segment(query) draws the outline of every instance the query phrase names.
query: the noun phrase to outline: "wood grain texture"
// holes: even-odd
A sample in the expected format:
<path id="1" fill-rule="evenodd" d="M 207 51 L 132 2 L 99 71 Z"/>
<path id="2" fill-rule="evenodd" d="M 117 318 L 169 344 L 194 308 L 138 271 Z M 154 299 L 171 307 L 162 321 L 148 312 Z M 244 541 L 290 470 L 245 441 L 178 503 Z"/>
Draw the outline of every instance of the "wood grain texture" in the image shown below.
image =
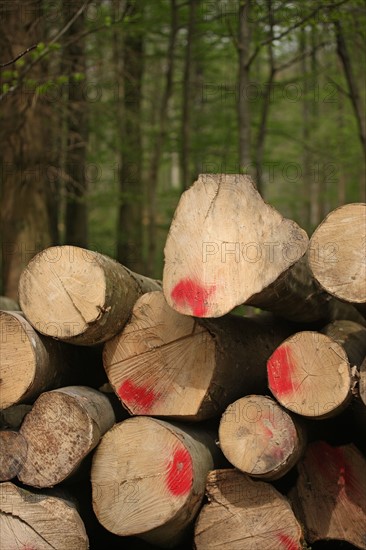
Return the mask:
<path id="1" fill-rule="evenodd" d="M 82 519 L 76 509 L 74 502 L 67 498 L 63 498 L 23 489 L 9 482 L 0 483 L 0 544 L 3 550 L 53 550 L 57 549 L 68 550 L 85 550 L 89 548 L 89 542 Z"/>
<path id="2" fill-rule="evenodd" d="M 22 310 L 31 324 L 41 333 L 73 344 L 86 345 L 96 345 L 109 339 L 121 330 L 128 318 L 136 300 L 143 292 L 160 289 L 160 283 L 132 272 L 117 262 L 106 256 L 86 249 L 66 245 L 45 249 L 32 259 L 22 273 L 19 284 L 19 298 Z"/>
<path id="3" fill-rule="evenodd" d="M 220 548 L 227 548 L 231 550 L 250 550 L 254 549 L 279 550 L 302 550 L 302 530 L 296 519 L 289 503 L 275 488 L 268 483 L 252 480 L 244 474 L 233 469 L 229 470 L 214 470 L 208 474 L 206 491 L 209 503 L 203 506 L 195 526 L 195 546 L 197 550 L 208 550 Z"/>

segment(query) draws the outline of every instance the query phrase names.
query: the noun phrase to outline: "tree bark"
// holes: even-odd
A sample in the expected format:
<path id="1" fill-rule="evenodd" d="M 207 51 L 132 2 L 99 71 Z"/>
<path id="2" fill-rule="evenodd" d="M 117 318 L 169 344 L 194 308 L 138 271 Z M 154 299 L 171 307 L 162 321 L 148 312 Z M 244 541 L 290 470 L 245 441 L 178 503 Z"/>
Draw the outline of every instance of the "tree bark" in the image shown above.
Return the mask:
<path id="1" fill-rule="evenodd" d="M 255 548 L 266 548 L 266 550 L 276 550 L 283 548 L 298 550 L 302 547 L 302 530 L 292 511 L 290 504 L 275 488 L 268 483 L 252 480 L 247 476 L 234 469 L 213 470 L 208 474 L 206 490 L 209 502 L 203 506 L 195 526 L 195 549 L 200 550 L 212 550 L 219 547 L 234 550 L 251 550 Z"/>
<path id="2" fill-rule="evenodd" d="M 276 71 L 273 48 L 274 32 L 274 27 L 275 23 L 274 18 L 272 0 L 267 0 L 268 23 L 269 27 L 268 60 L 269 58 L 269 75 L 265 85 L 265 91 L 263 96 L 263 100 L 261 114 L 259 129 L 257 139 L 255 155 L 257 189 L 263 197 L 264 195 L 263 162 L 265 141 L 267 130 L 268 119 L 272 94 L 274 87 L 274 82 Z"/>
<path id="3" fill-rule="evenodd" d="M 222 413 L 227 405 L 240 396 L 252 392 L 264 392 L 266 388 L 266 362 L 275 347 L 287 337 L 290 332 L 274 323 L 263 325 L 254 319 L 231 316 L 213 320 L 198 320 L 178 313 L 168 306 L 161 292 L 151 292 L 140 297 L 133 308 L 131 318 L 122 332 L 105 344 L 103 362 L 111 385 L 123 404 L 132 415 L 143 414 L 172 417 L 181 420 L 198 421 L 216 416 Z"/>
<path id="4" fill-rule="evenodd" d="M 93 491 L 93 507 L 98 520 L 106 529 L 120 536 L 136 535 L 153 544 L 169 548 L 177 544 L 196 515 L 204 495 L 206 475 L 221 456 L 215 444 L 213 435 L 201 430 L 195 430 L 147 417 L 134 417 L 116 425 L 107 433 L 98 447 L 94 456 L 91 475 Z"/>
<path id="5" fill-rule="evenodd" d="M 66 43 L 64 50 L 65 67 L 67 72 L 68 80 L 67 125 L 67 144 L 65 165 L 66 173 L 66 201 L 65 224 L 65 240 L 67 244 L 83 247 L 87 247 L 88 241 L 87 198 L 88 184 L 87 177 L 88 107 L 88 103 L 83 96 L 85 85 L 84 79 L 80 82 L 74 74 L 78 73 L 86 77 L 86 65 L 85 40 L 82 34 L 85 27 L 85 11 L 72 24 L 64 36 Z M 64 14 L 64 24 L 83 6 L 84 0 L 76 0 L 72 4 L 67 2 L 63 4 Z"/>
<path id="6" fill-rule="evenodd" d="M 158 129 L 154 142 L 147 178 L 148 220 L 148 274 L 153 275 L 155 271 L 155 261 L 157 241 L 156 215 L 157 209 L 156 205 L 158 185 L 159 167 L 168 128 L 168 120 L 170 101 L 173 90 L 173 84 L 175 53 L 177 38 L 179 27 L 178 7 L 177 0 L 170 0 L 171 12 L 171 22 L 168 46 L 168 54 L 166 66 L 165 83 L 164 89 L 159 110 Z"/>
<path id="7" fill-rule="evenodd" d="M 60 497 L 49 494 L 36 493 L 21 488 L 8 482 L 0 484 L 0 520 L 1 542 L 3 548 L 41 549 L 48 550 L 59 548 L 66 550 L 85 550 L 89 549 L 89 543 L 83 522 L 72 500 L 64 496 Z"/>
<path id="8" fill-rule="evenodd" d="M 142 85 L 144 58 L 144 38 L 142 22 L 143 12 L 143 4 L 130 0 L 126 3 L 125 10 L 131 19 L 130 23 L 126 26 L 123 32 L 123 42 L 120 46 L 119 37 L 120 32 L 119 28 L 114 31 L 114 53 L 117 76 L 117 81 L 123 88 L 123 104 L 117 102 L 117 131 L 119 135 L 119 164 L 118 168 L 119 190 L 119 206 L 117 232 L 117 259 L 131 269 L 138 271 L 143 270 L 143 234 L 142 230 L 143 212 L 142 150 L 141 119 Z"/>
<path id="9" fill-rule="evenodd" d="M 122 329 L 129 317 L 133 306 L 138 297 L 145 292 L 160 289 L 160 283 L 132 272 L 107 256 L 76 247 L 62 246 L 44 250 L 27 266 L 22 275 L 19 286 L 19 297 L 22 309 L 30 323 L 41 333 L 73 344 L 86 345 L 95 345 L 110 339 Z"/>
<path id="10" fill-rule="evenodd" d="M 35 89 L 23 84 L 16 93 L 7 95 L 3 105 L 0 132 L 2 166 L 1 191 L 2 201 L 0 230 L 2 245 L 2 293 L 13 299 L 17 300 L 18 281 L 22 270 L 32 256 L 40 250 L 51 244 L 50 223 L 47 201 L 48 190 L 46 173 L 47 163 L 48 129 L 44 122 L 48 116 L 47 104 L 41 97 L 36 101 Z M 26 49 L 29 45 L 41 42 L 44 38 L 43 18 L 40 0 L 30 0 L 24 9 L 24 2 L 16 0 L 2 9 L 2 29 L 0 33 L 0 63 L 14 58 L 16 54 Z M 42 81 L 45 75 L 45 65 L 38 62 L 27 76 L 37 82 Z"/>
<path id="11" fill-rule="evenodd" d="M 366 271 L 365 254 L 366 232 L 366 204 L 359 203 L 345 205 L 334 210 L 325 218 L 312 235 L 309 250 L 309 264 L 315 278 L 322 287 L 330 294 L 342 300 L 354 303 L 366 308 Z"/>
<path id="12" fill-rule="evenodd" d="M 187 29 L 187 33 L 185 53 L 185 61 L 183 79 L 183 94 L 182 117 L 182 137 L 181 160 L 181 164 L 182 184 L 183 190 L 187 189 L 191 184 L 191 121 L 192 99 L 193 92 L 192 89 L 192 73 L 193 67 L 192 52 L 195 39 L 196 29 L 196 13 L 198 0 L 190 0 L 189 5 L 189 17 Z"/>
<path id="13" fill-rule="evenodd" d="M 251 0 L 241 0 L 239 6 L 239 38 L 238 43 L 239 65 L 239 70 L 238 81 L 239 85 L 238 104 L 239 143 L 239 164 L 241 173 L 248 173 L 251 157 L 250 147 L 251 141 L 250 118 L 249 88 L 250 84 L 250 26 L 249 22 L 251 5 Z"/>
<path id="14" fill-rule="evenodd" d="M 268 360 L 267 365 L 269 389 L 279 402 L 288 409 L 300 415 L 312 418 L 324 418 L 336 415 L 340 412 L 349 404 L 351 397 L 351 385 L 352 381 L 349 362 L 345 350 L 331 338 L 321 333 L 310 331 L 304 331 L 291 336 L 280 345 Z"/>
<path id="15" fill-rule="evenodd" d="M 345 541 L 361 549 L 366 549 L 365 535 L 366 527 L 366 460 L 354 445 L 346 445 L 334 448 L 323 441 L 317 441 L 308 446 L 304 459 L 298 464 L 299 476 L 295 488 L 290 493 L 290 498 L 299 521 L 304 525 L 306 539 L 310 544 L 319 541 Z"/>
<path id="16" fill-rule="evenodd" d="M 28 485 L 40 488 L 52 487 L 73 475 L 77 470 L 86 456 L 94 449 L 105 432 L 113 426 L 115 419 L 113 409 L 107 397 L 96 390 L 83 386 L 70 386 L 41 394 L 24 420 L 20 429 L 20 434 L 25 438 L 28 448 L 27 457 L 18 475 L 19 480 Z"/>
<path id="17" fill-rule="evenodd" d="M 334 22 L 337 47 L 337 53 L 341 61 L 343 68 L 349 91 L 349 95 L 355 116 L 359 134 L 359 137 L 363 153 L 364 167 L 364 175 L 366 170 L 366 127 L 365 110 L 360 93 L 357 81 L 353 72 L 351 57 L 349 53 L 341 22 L 339 20 Z M 366 177 L 364 176 L 360 182 L 360 194 L 359 192 L 360 201 L 365 202 L 366 200 Z"/>
<path id="18" fill-rule="evenodd" d="M 259 395 L 248 395 L 237 400 L 228 407 L 222 416 L 219 429 L 219 442 L 221 450 L 231 464 L 241 471 L 253 477 L 271 480 L 278 479 L 284 475 L 297 463 L 304 451 L 306 442 L 304 428 L 284 410 L 272 398 Z"/>

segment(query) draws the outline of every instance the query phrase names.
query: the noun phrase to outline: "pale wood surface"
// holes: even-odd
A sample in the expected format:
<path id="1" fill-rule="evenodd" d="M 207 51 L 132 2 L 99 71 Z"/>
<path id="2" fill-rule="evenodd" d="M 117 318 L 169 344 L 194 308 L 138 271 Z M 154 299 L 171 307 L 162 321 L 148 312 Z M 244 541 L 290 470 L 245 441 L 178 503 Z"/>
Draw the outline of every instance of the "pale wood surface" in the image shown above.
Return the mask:
<path id="1" fill-rule="evenodd" d="M 267 367 L 269 388 L 278 401 L 289 410 L 304 416 L 319 418 L 332 416 L 342 411 L 348 404 L 351 398 L 351 374 L 350 367 L 346 353 L 340 345 L 328 336 L 315 331 L 303 331 L 291 336 L 278 347 L 267 362 Z"/>
<path id="2" fill-rule="evenodd" d="M 331 294 L 343 300 L 360 304 L 366 304 L 366 203 L 355 203 L 342 206 L 332 211 L 317 228 L 311 238 L 309 252 L 309 262 L 314 276 L 323 288 Z"/>
<path id="3" fill-rule="evenodd" d="M 229 316 L 218 319 L 200 320 L 180 314 L 168 305 L 162 292 L 145 293 L 138 299 L 132 311 L 131 319 L 121 333 L 106 343 L 104 348 L 103 363 L 112 387 L 130 413 L 163 416 L 171 416 L 175 418 L 196 421 L 212 417 L 222 413 L 226 406 L 238 397 L 253 391 L 266 391 L 266 362 L 273 350 L 288 334 L 287 329 L 269 321 L 266 325 L 251 319 Z"/>
<path id="4" fill-rule="evenodd" d="M 139 296 L 147 291 L 161 289 L 158 282 L 134 273 L 110 258 L 96 252 L 72 246 L 65 245 L 45 249 L 34 257 L 22 273 L 19 284 L 19 298 L 22 310 L 29 321 L 39 332 L 74 344 L 85 345 L 93 345 L 104 342 L 119 332 L 127 321 L 134 303 Z"/>
<path id="5" fill-rule="evenodd" d="M 243 472 L 254 477 L 271 480 L 280 478 L 292 468 L 300 458 L 305 448 L 305 436 L 304 431 L 296 421 L 281 407 L 271 398 L 259 395 L 250 395 L 237 400 L 227 408 L 220 421 L 219 434 L 219 443 L 222 451 L 231 464 Z"/>
<path id="6" fill-rule="evenodd" d="M 56 497 L 48 494 L 36 493 L 20 488 L 9 482 L 0 484 L 0 547 L 4 550 L 53 550 L 57 549 L 68 550 L 85 550 L 89 548 L 89 543 L 83 522 L 73 502 L 65 498 Z"/>
<path id="7" fill-rule="evenodd" d="M 233 469 L 217 470 L 210 472 L 207 478 L 207 486 L 206 490 L 209 502 L 201 511 L 195 526 L 195 543 L 197 550 L 225 549 L 236 550 L 251 550 L 256 549 L 277 550 L 282 549 L 301 550 L 302 534 L 301 527 L 296 519 L 289 503 L 273 486 L 268 483 L 252 480 L 244 474 Z"/>
<path id="8" fill-rule="evenodd" d="M 23 422 L 20 431 L 26 440 L 28 447 L 27 458 L 18 475 L 19 480 L 28 485 L 41 488 L 54 486 L 72 475 L 80 465 L 82 461 L 95 447 L 104 433 L 114 424 L 115 420 L 113 409 L 107 397 L 103 394 L 94 389 L 81 386 L 73 386 L 42 393 L 34 404 L 32 409 Z"/>
<path id="9" fill-rule="evenodd" d="M 134 417 L 114 426 L 103 438 L 94 455 L 91 475 L 93 491 L 93 507 L 98 520 L 108 530 L 119 535 L 137 535 L 154 544 L 164 547 L 171 547 L 176 543 L 193 520 L 203 499 L 207 472 L 214 467 L 215 460 L 219 453 L 212 435 L 201 430 L 196 430 L 148 417 Z"/>
<path id="10" fill-rule="evenodd" d="M 165 248 L 165 265 L 163 279 L 163 288 L 168 303 L 179 312 L 200 317 L 218 317 L 230 311 L 236 306 L 242 304 L 274 282 L 278 277 L 305 254 L 308 243 L 307 234 L 294 222 L 284 218 L 275 209 L 264 202 L 248 175 L 205 174 L 199 176 L 198 181 L 182 195 L 171 225 Z"/>
<path id="11" fill-rule="evenodd" d="M 23 316 L 21 312 L 10 312 L 0 311 L 0 330 L 2 337 L 0 363 L 0 409 L 5 409 L 15 404 L 34 400 L 41 392 L 66 382 L 68 374 L 67 363 L 59 343 L 51 339 L 40 336 Z"/>

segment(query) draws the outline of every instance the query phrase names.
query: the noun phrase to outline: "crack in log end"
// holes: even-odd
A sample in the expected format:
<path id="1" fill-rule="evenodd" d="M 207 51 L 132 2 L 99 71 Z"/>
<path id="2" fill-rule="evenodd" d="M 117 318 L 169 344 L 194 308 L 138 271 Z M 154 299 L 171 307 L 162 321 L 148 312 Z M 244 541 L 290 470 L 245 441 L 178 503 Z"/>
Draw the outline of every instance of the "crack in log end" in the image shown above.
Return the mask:
<path id="1" fill-rule="evenodd" d="M 118 394 L 122 401 L 129 407 L 138 408 L 139 410 L 139 414 L 143 414 L 148 412 L 160 396 L 160 394 L 156 394 L 153 390 L 145 387 L 136 385 L 130 380 L 125 380 L 122 384 L 118 390 Z M 133 414 L 137 414 L 135 409 Z"/>
<path id="2" fill-rule="evenodd" d="M 181 496 L 187 494 L 190 490 L 192 485 L 193 479 L 192 459 L 186 448 L 180 448 L 175 451 L 170 464 L 167 477 L 167 485 L 169 490 L 174 496 Z"/>
<path id="3" fill-rule="evenodd" d="M 295 365 L 293 364 L 290 350 L 288 346 L 282 345 L 272 355 L 268 361 L 267 366 L 268 379 L 270 388 L 273 393 L 283 396 L 291 393 L 295 390 L 292 378 L 295 369 Z"/>
<path id="4" fill-rule="evenodd" d="M 207 303 L 209 298 L 216 288 L 214 285 L 209 289 L 206 288 L 199 283 L 190 278 L 186 278 L 177 283 L 171 292 L 171 296 L 174 302 L 179 306 L 183 307 L 187 305 L 189 306 L 194 316 L 199 317 L 204 317 L 207 311 Z"/>
<path id="5" fill-rule="evenodd" d="M 301 546 L 294 540 L 289 536 L 285 534 L 281 533 L 277 535 L 281 543 L 286 550 L 300 550 Z"/>

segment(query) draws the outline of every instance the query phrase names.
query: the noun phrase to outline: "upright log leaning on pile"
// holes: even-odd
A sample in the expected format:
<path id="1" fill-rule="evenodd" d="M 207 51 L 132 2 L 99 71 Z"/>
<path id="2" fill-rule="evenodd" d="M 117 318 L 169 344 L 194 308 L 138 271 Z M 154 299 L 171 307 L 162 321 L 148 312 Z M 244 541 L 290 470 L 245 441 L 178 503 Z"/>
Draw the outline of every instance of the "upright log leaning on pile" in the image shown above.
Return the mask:
<path id="1" fill-rule="evenodd" d="M 249 177 L 244 175 L 206 174 L 199 176 L 198 181 L 182 195 L 175 213 L 165 247 L 165 264 L 163 278 L 163 290 L 169 305 L 181 313 L 202 317 L 219 317 L 231 311 L 235 306 L 245 303 L 269 310 L 291 320 L 305 322 L 333 319 L 339 317 L 357 320 L 361 317 L 353 307 L 342 304 L 320 289 L 313 279 L 304 256 L 308 246 L 308 236 L 294 221 L 286 219 L 272 207 L 265 203 Z"/>

